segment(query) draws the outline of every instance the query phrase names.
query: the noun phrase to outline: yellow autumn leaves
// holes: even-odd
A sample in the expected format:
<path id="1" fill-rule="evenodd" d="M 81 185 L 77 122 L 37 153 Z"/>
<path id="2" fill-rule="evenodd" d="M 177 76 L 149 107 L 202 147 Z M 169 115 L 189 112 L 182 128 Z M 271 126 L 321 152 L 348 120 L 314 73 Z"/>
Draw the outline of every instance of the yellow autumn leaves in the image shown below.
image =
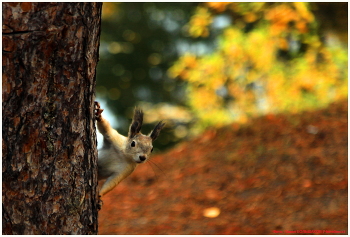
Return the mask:
<path id="1" fill-rule="evenodd" d="M 326 105 L 333 101 L 347 96 L 347 51 L 339 46 L 330 46 L 323 43 L 315 32 L 316 23 L 313 14 L 308 8 L 308 3 L 277 3 L 273 4 L 259 3 L 207 3 L 199 7 L 189 23 L 189 34 L 193 37 L 206 37 L 210 33 L 209 26 L 217 13 L 227 9 L 241 16 L 234 25 L 227 27 L 219 37 L 218 46 L 213 53 L 202 56 L 197 56 L 189 53 L 181 57 L 169 70 L 169 75 L 174 78 L 180 78 L 188 83 L 187 88 L 188 104 L 199 119 L 199 126 L 203 128 L 209 125 L 220 125 L 235 121 L 245 122 L 249 117 L 265 113 L 289 111 L 294 112 Z M 251 31 L 245 31 L 245 25 L 252 22 L 256 25 Z M 285 53 L 288 57 L 283 57 L 280 53 Z"/>
<path id="2" fill-rule="evenodd" d="M 197 10 L 190 21 L 189 25 L 189 34 L 194 37 L 198 37 L 202 36 L 203 37 L 207 37 L 209 34 L 208 26 L 212 21 L 212 17 L 207 8 L 203 7 L 198 7 Z"/>

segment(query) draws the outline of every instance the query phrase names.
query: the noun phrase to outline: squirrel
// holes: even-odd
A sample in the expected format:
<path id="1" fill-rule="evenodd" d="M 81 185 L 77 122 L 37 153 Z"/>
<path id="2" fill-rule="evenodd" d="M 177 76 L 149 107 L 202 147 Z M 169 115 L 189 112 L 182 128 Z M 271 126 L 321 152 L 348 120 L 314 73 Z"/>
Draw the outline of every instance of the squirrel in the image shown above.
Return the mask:
<path id="1" fill-rule="evenodd" d="M 156 140 L 165 124 L 161 121 L 158 123 L 149 135 L 145 135 L 140 132 L 143 121 L 143 111 L 135 107 L 133 119 L 129 128 L 128 136 L 126 137 L 120 134 L 112 128 L 109 122 L 101 115 L 103 111 L 100 107 L 99 103 L 95 100 L 95 116 L 97 123 L 97 127 L 99 131 L 103 136 L 103 147 L 98 152 L 98 181 L 106 179 L 106 180 L 103 184 L 100 191 L 100 196 L 104 195 L 110 191 L 124 179 L 130 175 L 135 170 L 136 166 L 147 161 L 153 149 L 152 142 Z"/>

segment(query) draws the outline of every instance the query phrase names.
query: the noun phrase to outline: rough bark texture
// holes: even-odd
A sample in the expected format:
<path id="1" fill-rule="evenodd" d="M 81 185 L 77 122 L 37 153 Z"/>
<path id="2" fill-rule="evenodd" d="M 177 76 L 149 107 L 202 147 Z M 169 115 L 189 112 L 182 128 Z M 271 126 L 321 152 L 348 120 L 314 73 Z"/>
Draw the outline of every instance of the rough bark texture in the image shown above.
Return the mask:
<path id="1" fill-rule="evenodd" d="M 93 112 L 95 73 L 98 58 L 101 12 L 102 3 L 27 3 L 2 3 L 3 75 L 2 87 L 3 91 L 2 116 L 3 130 L 2 134 L 3 168 L 2 190 L 3 200 L 3 234 L 97 234 L 97 155 Z"/>

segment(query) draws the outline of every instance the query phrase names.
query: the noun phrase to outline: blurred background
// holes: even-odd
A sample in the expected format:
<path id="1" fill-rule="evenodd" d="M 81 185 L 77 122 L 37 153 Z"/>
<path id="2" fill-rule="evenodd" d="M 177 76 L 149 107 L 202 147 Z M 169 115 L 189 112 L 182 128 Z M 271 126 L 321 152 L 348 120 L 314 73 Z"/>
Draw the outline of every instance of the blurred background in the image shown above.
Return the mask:
<path id="1" fill-rule="evenodd" d="M 281 231 L 298 229 L 326 229 L 347 230 L 347 125 L 348 67 L 348 3 L 246 3 L 221 3 L 217 2 L 199 3 L 114 3 L 108 2 L 103 4 L 100 58 L 97 70 L 96 96 L 108 119 L 119 132 L 126 135 L 134 107 L 141 107 L 145 113 L 144 133 L 148 133 L 158 120 L 165 120 L 166 126 L 155 143 L 156 156 L 146 165 L 141 166 L 112 192 L 106 195 L 99 219 L 101 234 L 273 234 L 272 230 Z"/>
<path id="2" fill-rule="evenodd" d="M 294 112 L 323 107 L 336 100 L 347 97 L 347 3 L 184 3 L 107 3 L 103 7 L 100 58 L 97 73 L 97 96 L 104 106 L 108 107 L 115 118 L 111 118 L 116 128 L 126 134 L 134 106 L 140 106 L 146 111 L 146 124 L 165 118 L 168 125 L 155 146 L 162 149 L 171 146 L 190 135 L 199 133 L 209 126 L 219 126 L 236 121 L 244 123 L 250 118 L 269 113 Z M 144 129 L 152 129 L 151 124 Z"/>

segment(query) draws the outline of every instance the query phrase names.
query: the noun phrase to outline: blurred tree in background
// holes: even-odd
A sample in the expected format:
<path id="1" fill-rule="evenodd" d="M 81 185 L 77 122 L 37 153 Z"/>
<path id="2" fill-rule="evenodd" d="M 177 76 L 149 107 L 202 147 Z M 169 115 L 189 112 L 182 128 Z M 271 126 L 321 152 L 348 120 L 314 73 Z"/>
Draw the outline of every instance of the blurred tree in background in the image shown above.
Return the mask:
<path id="1" fill-rule="evenodd" d="M 200 131 L 210 125 L 220 125 L 236 121 L 244 122 L 250 117 L 267 113 L 286 112 L 295 112 L 307 109 L 325 106 L 331 102 L 347 96 L 347 49 L 340 44 L 335 44 L 320 36 L 319 25 L 311 11 L 312 5 L 308 3 L 220 3 L 216 2 L 199 5 L 187 26 L 189 34 L 194 38 L 207 37 L 211 34 L 211 28 L 214 21 L 218 16 L 225 17 L 230 23 L 215 40 L 217 46 L 213 52 L 202 56 L 191 53 L 184 54 L 169 71 L 171 76 L 180 78 L 187 82 L 188 104 L 199 120 L 197 124 Z"/>
<path id="2" fill-rule="evenodd" d="M 222 125 L 235 121 L 246 122 L 249 118 L 263 114 L 289 111 L 294 112 L 311 108 L 322 107 L 333 101 L 347 96 L 347 46 L 337 42 L 337 38 L 321 27 L 319 19 L 328 23 L 328 28 L 336 29 L 330 24 L 345 25 L 343 35 L 347 35 L 347 3 L 274 3 L 183 3 L 104 3 L 100 55 L 101 59 L 97 71 L 97 95 L 99 100 L 106 101 L 110 109 L 117 115 L 117 129 L 126 134 L 134 105 L 141 106 L 145 111 L 145 131 L 152 128 L 146 123 L 153 123 L 157 120 L 166 119 L 168 126 L 157 141 L 156 147 L 172 145 L 189 134 L 189 127 L 195 132 L 199 132 L 208 126 Z"/>

